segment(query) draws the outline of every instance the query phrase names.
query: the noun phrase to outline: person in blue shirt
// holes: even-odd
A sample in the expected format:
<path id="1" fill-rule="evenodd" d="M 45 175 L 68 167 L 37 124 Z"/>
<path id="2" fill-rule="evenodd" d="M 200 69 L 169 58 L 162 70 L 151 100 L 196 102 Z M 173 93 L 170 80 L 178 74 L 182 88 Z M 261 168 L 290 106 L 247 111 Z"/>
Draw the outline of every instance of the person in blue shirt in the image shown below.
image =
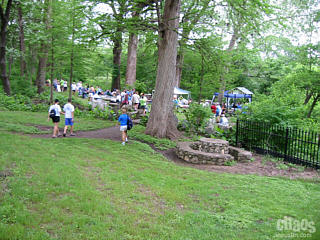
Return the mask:
<path id="1" fill-rule="evenodd" d="M 127 136 L 127 124 L 129 116 L 127 114 L 127 109 L 125 108 L 123 108 L 121 109 L 122 113 L 119 117 L 118 121 L 120 124 L 120 130 L 122 134 L 122 145 L 126 145 L 124 144 L 128 141 Z"/>

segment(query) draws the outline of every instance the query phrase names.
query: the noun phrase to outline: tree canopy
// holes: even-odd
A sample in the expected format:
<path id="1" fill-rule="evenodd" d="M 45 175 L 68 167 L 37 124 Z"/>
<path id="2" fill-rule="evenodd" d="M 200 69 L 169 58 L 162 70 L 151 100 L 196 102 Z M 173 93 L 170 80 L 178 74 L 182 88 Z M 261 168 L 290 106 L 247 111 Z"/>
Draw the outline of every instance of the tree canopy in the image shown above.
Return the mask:
<path id="1" fill-rule="evenodd" d="M 155 89 L 159 76 L 166 74 L 165 70 L 159 73 L 159 65 L 162 36 L 160 31 L 164 26 L 163 16 L 166 10 L 167 1 L 161 0 L 142 1 L 138 0 L 92 0 L 88 1 L 78 0 L 67 1 L 57 0 L 43 0 L 39 1 L 29 0 L 1 1 L 0 9 L 1 25 L 0 58 L 1 74 L 3 90 L 9 95 L 28 91 L 40 93 L 44 91 L 44 84 L 47 79 L 64 79 L 70 81 L 81 81 L 85 84 L 99 86 L 105 89 L 122 89 L 128 87 L 151 93 Z M 246 87 L 256 94 L 266 98 L 275 94 L 275 90 L 286 78 L 289 90 L 293 85 L 300 95 L 304 97 L 302 103 L 306 108 L 306 118 L 318 118 L 319 86 L 319 56 L 320 52 L 319 37 L 320 16 L 319 1 L 306 1 L 283 0 L 276 2 L 268 0 L 248 1 L 223 0 L 215 1 L 187 0 L 181 3 L 179 16 L 177 16 L 178 26 L 176 30 L 177 36 L 175 70 L 175 74 L 169 76 L 174 78 L 174 85 L 190 90 L 194 100 L 211 99 L 213 93 L 240 86 Z"/>

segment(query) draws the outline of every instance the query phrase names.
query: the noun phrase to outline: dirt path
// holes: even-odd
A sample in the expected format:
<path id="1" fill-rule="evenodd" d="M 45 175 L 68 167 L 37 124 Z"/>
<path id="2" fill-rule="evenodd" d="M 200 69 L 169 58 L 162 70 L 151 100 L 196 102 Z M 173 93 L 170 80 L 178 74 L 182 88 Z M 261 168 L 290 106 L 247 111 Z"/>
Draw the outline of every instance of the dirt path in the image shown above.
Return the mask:
<path id="1" fill-rule="evenodd" d="M 267 162 L 263 160 L 263 156 L 254 154 L 254 161 L 247 163 L 237 163 L 232 166 L 222 166 L 212 165 L 196 164 L 188 163 L 178 158 L 175 153 L 175 149 L 170 149 L 163 151 L 161 151 L 152 146 L 151 146 L 154 150 L 162 154 L 164 157 L 178 165 L 185 166 L 207 171 L 214 172 L 224 173 L 243 174 L 252 174 L 262 176 L 279 176 L 288 178 L 293 179 L 301 178 L 306 179 L 320 179 L 319 172 L 311 168 L 307 168 L 303 171 L 295 168 L 290 167 L 287 169 L 283 169 L 279 168 L 276 163 L 268 161 Z M 121 137 L 118 125 L 110 128 L 88 131 L 76 131 L 76 136 L 72 136 L 72 138 L 91 138 L 108 139 L 114 141 L 121 141 Z M 38 138 L 51 138 L 52 134 L 35 134 L 30 136 Z M 41 130 L 52 130 L 52 127 L 44 126 L 35 126 Z M 64 129 L 60 129 L 61 134 Z"/>
<path id="2" fill-rule="evenodd" d="M 225 173 L 242 174 L 252 174 L 261 176 L 278 177 L 284 177 L 292 179 L 320 179 L 320 173 L 315 170 L 311 168 L 305 168 L 304 170 L 291 167 L 287 169 L 283 169 L 279 168 L 275 162 L 268 161 L 264 161 L 262 155 L 253 154 L 254 160 L 253 162 L 243 163 L 237 163 L 232 166 L 204 165 L 206 164 L 194 164 L 186 162 L 177 157 L 175 153 L 175 149 L 170 149 L 161 152 L 166 158 L 174 162 L 178 165 L 186 166 L 191 167 L 202 170 L 213 172 Z"/>
<path id="3" fill-rule="evenodd" d="M 105 139 L 109 139 L 115 141 L 121 141 L 121 134 L 118 126 L 113 126 L 115 127 L 111 127 L 102 129 L 87 131 L 77 131 L 75 132 L 76 136 L 70 136 L 67 133 L 67 137 L 78 138 L 92 138 Z M 49 134 L 43 134 L 31 135 L 32 137 L 41 138 L 51 138 L 52 134 L 51 133 Z M 44 126 L 36 126 L 39 130 L 48 131 L 46 130 L 52 131 L 52 127 Z M 64 133 L 62 128 L 60 128 L 60 130 L 60 134 Z"/>

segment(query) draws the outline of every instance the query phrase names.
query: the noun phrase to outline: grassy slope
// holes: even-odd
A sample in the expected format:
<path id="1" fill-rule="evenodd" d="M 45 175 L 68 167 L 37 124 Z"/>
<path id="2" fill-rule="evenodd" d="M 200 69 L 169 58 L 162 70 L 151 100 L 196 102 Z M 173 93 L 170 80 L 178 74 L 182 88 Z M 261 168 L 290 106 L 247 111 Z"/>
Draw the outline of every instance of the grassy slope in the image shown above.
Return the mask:
<path id="1" fill-rule="evenodd" d="M 0 136 L 0 170 L 11 169 L 14 175 L 0 180 L 0 239 L 159 239 L 276 239 L 276 220 L 289 215 L 300 220 L 305 219 L 314 221 L 320 233 L 319 183 L 266 177 L 212 173 L 179 166 L 169 162 L 146 145 L 138 142 L 134 142 L 124 147 L 112 141 L 95 139 L 38 139 L 3 132 Z M 2 122 L 10 117 L 7 113 L 8 118 L 1 116 Z M 319 239 L 317 232 L 312 239 Z"/>
<path id="2" fill-rule="evenodd" d="M 36 125 L 53 126 L 51 118 L 49 122 L 47 119 L 48 115 L 47 113 L 31 112 L 18 112 L 4 111 L 0 111 L 0 129 L 5 129 L 5 130 L 21 132 L 28 133 L 40 133 L 42 132 L 35 127 L 29 125 Z M 91 130 L 109 127 L 115 124 L 109 121 L 99 120 L 93 120 L 82 118 L 75 117 L 75 130 Z M 62 114 L 61 121 L 58 127 L 64 127 L 64 117 Z"/>

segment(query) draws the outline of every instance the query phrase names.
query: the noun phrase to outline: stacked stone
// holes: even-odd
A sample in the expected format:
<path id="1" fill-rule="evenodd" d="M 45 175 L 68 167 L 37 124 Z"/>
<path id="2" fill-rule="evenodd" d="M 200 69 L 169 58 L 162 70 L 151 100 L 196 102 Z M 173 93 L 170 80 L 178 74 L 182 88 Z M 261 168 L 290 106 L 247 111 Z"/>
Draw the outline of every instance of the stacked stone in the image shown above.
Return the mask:
<path id="1" fill-rule="evenodd" d="M 230 154 L 234 157 L 237 162 L 247 162 L 251 160 L 252 158 L 253 157 L 251 152 L 238 148 L 230 146 L 229 149 Z"/>
<path id="2" fill-rule="evenodd" d="M 182 159 L 188 162 L 202 164 L 206 164 L 225 165 L 227 161 L 228 162 L 233 160 L 234 159 L 231 155 L 223 153 L 220 153 L 225 151 L 225 148 L 220 148 L 222 146 L 218 146 L 219 152 L 215 152 L 210 150 L 211 152 L 202 151 L 205 149 L 208 150 L 208 145 L 203 146 L 202 148 L 201 141 L 196 143 L 184 142 L 178 143 L 178 145 L 176 151 L 177 156 Z"/>
<path id="3" fill-rule="evenodd" d="M 224 165 L 228 162 L 235 160 L 241 162 L 248 162 L 252 157 L 252 153 L 241 149 L 229 146 L 229 142 L 224 140 L 218 139 L 202 138 L 197 142 L 182 142 L 177 144 L 176 153 L 178 157 L 188 162 L 200 164 L 207 164 Z"/>
<path id="4" fill-rule="evenodd" d="M 201 151 L 210 153 L 214 153 L 227 154 L 230 152 L 228 150 L 229 146 L 229 142 L 224 140 L 219 139 L 203 138 L 202 138 L 198 141 L 200 141 L 199 145 L 199 149 L 201 148 L 200 152 Z"/>

